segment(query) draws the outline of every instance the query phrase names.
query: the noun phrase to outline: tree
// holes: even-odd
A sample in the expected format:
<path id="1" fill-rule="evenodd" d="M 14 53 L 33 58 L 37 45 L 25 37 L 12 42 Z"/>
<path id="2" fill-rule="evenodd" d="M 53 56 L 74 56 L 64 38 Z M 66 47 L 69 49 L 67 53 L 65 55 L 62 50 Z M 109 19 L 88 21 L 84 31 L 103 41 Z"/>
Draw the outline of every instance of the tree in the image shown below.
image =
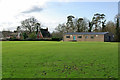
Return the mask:
<path id="1" fill-rule="evenodd" d="M 19 25 L 17 28 L 17 31 L 21 31 L 19 30 L 21 29 Z"/>
<path id="2" fill-rule="evenodd" d="M 67 21 L 66 25 L 63 23 L 63 24 L 60 24 L 54 29 L 62 35 L 63 33 L 67 33 L 67 32 L 87 32 L 88 31 L 88 27 L 87 26 L 88 26 L 88 20 L 86 18 L 74 18 L 74 19 L 72 19 L 74 17 L 70 18 L 70 20 Z M 72 25 L 73 27 L 70 27 L 71 25 L 70 24 L 68 29 L 68 25 L 69 23 L 72 23 Z M 73 27 L 75 27 L 73 28 Z M 71 20 L 72 19 L 72 20 Z"/>
<path id="3" fill-rule="evenodd" d="M 34 36 L 38 34 L 39 31 L 40 33 L 41 25 L 38 21 L 38 20 L 33 17 L 30 18 L 26 19 L 22 21 L 21 22 L 21 26 L 18 26 L 17 29 L 18 31 L 20 29 L 24 31 L 23 35 L 25 40 L 27 37 L 28 39 L 28 37 L 32 39 L 35 39 L 36 36 Z M 34 35 L 33 36 L 33 34 L 34 34 Z"/>
<path id="4" fill-rule="evenodd" d="M 58 32 L 65 33 L 67 32 L 67 26 L 63 23 L 64 24 L 60 24 L 54 29 Z"/>
<path id="5" fill-rule="evenodd" d="M 32 17 L 27 19 L 26 19 L 22 21 L 21 22 L 21 26 L 23 29 L 27 29 L 25 30 L 30 32 L 28 33 L 30 33 L 36 30 L 36 24 L 38 24 L 37 18 L 36 20 L 34 17 Z"/>
<path id="6" fill-rule="evenodd" d="M 60 32 L 53 31 L 52 34 L 52 38 L 57 38 L 62 39 L 63 38 L 63 34 Z"/>
<path id="7" fill-rule="evenodd" d="M 106 26 L 104 30 L 105 32 L 109 32 L 115 34 L 116 32 L 115 27 L 115 23 L 111 21 L 108 21 L 106 24 Z"/>
<path id="8" fill-rule="evenodd" d="M 93 28 L 94 23 L 89 21 L 89 27 L 88 32 L 91 32 L 92 30 L 92 26 Z"/>
<path id="9" fill-rule="evenodd" d="M 77 26 L 76 24 L 77 28 L 77 32 L 81 32 L 81 31 L 80 27 L 81 29 L 81 24 L 83 20 L 83 18 L 79 18 L 77 21 Z"/>
<path id="10" fill-rule="evenodd" d="M 53 31 L 52 36 L 53 37 L 59 38 L 62 39 L 63 35 L 63 34 L 67 32 L 67 26 L 63 23 L 64 24 L 60 24 L 54 29 L 57 31 Z"/>
<path id="11" fill-rule="evenodd" d="M 105 32 L 105 29 L 106 25 L 105 24 L 106 20 L 104 21 L 102 21 L 102 32 Z"/>
<path id="12" fill-rule="evenodd" d="M 111 21 L 108 21 L 104 30 L 106 31 L 104 32 L 109 32 L 113 34 L 114 36 L 114 40 L 117 41 L 118 41 L 118 35 L 119 37 L 117 30 L 116 31 L 117 27 L 116 29 L 116 23 Z"/>
<path id="13" fill-rule="evenodd" d="M 77 29 L 77 32 L 85 32 L 89 30 L 87 30 L 88 28 L 87 29 L 88 20 L 85 18 L 80 18 L 78 19 L 77 20 L 77 24 L 75 25 Z"/>
<path id="14" fill-rule="evenodd" d="M 102 29 L 106 28 L 105 27 L 105 25 L 106 19 L 105 21 L 105 16 L 106 15 L 97 13 L 95 14 L 94 15 L 91 22 L 89 22 L 89 32 L 93 31 L 92 30 L 94 24 L 95 26 L 94 31 L 97 32 L 101 29 L 101 25 L 102 25 Z"/>
<path id="15" fill-rule="evenodd" d="M 117 41 L 120 41 L 120 32 L 119 21 L 119 17 L 116 17 L 117 21 L 116 22 L 116 31 Z"/>
<path id="16" fill-rule="evenodd" d="M 66 28 L 67 32 L 73 32 L 75 28 L 73 24 L 73 18 L 75 18 L 75 17 L 71 15 L 67 17 L 67 24 L 66 22 L 67 27 Z"/>

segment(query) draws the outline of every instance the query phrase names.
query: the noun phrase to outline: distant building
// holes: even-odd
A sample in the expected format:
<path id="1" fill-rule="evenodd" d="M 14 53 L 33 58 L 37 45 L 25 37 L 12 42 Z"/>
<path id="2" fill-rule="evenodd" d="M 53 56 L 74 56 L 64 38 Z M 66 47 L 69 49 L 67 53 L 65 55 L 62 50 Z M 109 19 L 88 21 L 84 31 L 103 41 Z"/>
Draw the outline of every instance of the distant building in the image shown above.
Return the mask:
<path id="1" fill-rule="evenodd" d="M 15 39 L 17 37 L 18 33 L 16 32 L 6 31 L 2 31 L 3 39 L 9 39 L 14 37 Z"/>
<path id="2" fill-rule="evenodd" d="M 44 29 L 40 29 L 40 30 L 42 34 L 43 38 L 47 38 L 51 37 L 50 32 L 49 33 L 48 28 Z"/>
<path id="3" fill-rule="evenodd" d="M 3 38 L 2 32 L 0 32 L 0 40 L 4 39 Z"/>
<path id="4" fill-rule="evenodd" d="M 78 32 L 80 33 L 77 32 L 75 33 L 65 33 L 63 36 L 63 40 L 66 41 L 94 41 L 107 42 L 114 41 L 114 35 L 111 34 L 107 32 Z"/>
<path id="5" fill-rule="evenodd" d="M 27 31 L 13 31 L 15 32 L 9 31 L 2 31 L 0 35 L 0 38 L 5 40 L 8 39 L 12 38 L 19 39 L 23 39 L 23 33 L 29 34 L 29 32 Z M 50 32 L 49 33 L 48 28 L 44 29 L 40 29 L 40 31 L 35 35 L 37 36 L 36 39 L 40 39 L 49 38 L 51 37 Z"/>
<path id="6" fill-rule="evenodd" d="M 37 39 L 46 38 L 50 38 L 51 36 L 49 30 L 48 32 L 48 28 L 44 29 L 40 29 L 37 34 Z"/>

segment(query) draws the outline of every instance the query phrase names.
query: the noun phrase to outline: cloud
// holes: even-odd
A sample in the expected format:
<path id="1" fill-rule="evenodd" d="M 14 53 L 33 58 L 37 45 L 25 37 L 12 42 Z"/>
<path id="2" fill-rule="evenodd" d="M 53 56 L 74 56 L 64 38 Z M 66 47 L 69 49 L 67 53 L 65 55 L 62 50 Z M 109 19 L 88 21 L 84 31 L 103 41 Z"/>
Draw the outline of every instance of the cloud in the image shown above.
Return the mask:
<path id="1" fill-rule="evenodd" d="M 30 12 L 30 10 L 34 12 L 38 12 L 42 11 L 45 6 L 46 8 L 46 3 L 50 0 L 0 0 L 0 31 L 2 31 L 4 29 L 8 30 L 7 29 L 13 30 L 16 29 L 16 26 L 20 25 L 20 22 L 25 19 L 29 17 L 30 16 L 32 16 L 27 12 Z M 21 12 L 25 12 L 26 13 L 21 13 Z M 32 12 L 31 14 L 33 14 Z M 9 24 L 10 23 L 12 24 Z"/>
<path id="2" fill-rule="evenodd" d="M 36 6 L 35 6 L 30 9 L 26 11 L 21 12 L 23 13 L 31 13 L 36 12 L 40 12 L 44 9 L 43 8 Z"/>

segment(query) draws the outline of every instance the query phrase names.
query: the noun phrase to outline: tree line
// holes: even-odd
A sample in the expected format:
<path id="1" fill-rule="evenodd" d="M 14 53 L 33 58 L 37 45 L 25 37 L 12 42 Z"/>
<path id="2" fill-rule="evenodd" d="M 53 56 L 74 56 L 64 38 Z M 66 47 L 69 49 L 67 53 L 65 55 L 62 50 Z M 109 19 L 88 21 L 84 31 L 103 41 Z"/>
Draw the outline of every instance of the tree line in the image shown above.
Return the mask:
<path id="1" fill-rule="evenodd" d="M 67 16 L 67 20 L 66 23 L 59 24 L 51 34 L 51 35 L 53 38 L 57 38 L 61 39 L 63 38 L 63 34 L 65 33 L 72 32 L 109 32 L 113 34 L 114 34 L 115 39 L 116 41 L 120 41 L 120 34 L 119 15 L 117 15 L 116 14 L 114 23 L 113 21 L 110 21 L 106 22 L 105 14 L 96 13 L 96 15 L 95 13 L 91 20 L 89 20 L 86 18 L 74 18 L 76 17 L 71 15 Z M 38 36 L 35 35 L 37 35 L 41 28 L 41 24 L 38 20 L 33 17 L 26 19 L 22 21 L 21 20 L 21 25 L 17 27 L 17 31 L 20 32 L 22 31 L 23 39 L 29 38 L 34 39 Z"/>
<path id="2" fill-rule="evenodd" d="M 115 22 L 111 21 L 106 22 L 105 14 L 95 13 L 97 14 L 93 14 L 95 15 L 93 16 L 91 21 L 86 18 L 76 18 L 73 16 L 72 15 L 68 16 L 67 17 L 67 22 L 65 23 L 60 24 L 54 29 L 56 30 L 52 32 L 52 36 L 55 37 L 63 39 L 61 38 L 63 38 L 63 34 L 65 33 L 72 32 L 109 32 L 115 35 L 114 36 L 114 37 L 116 41 L 120 41 L 120 34 L 119 15 L 116 15 L 115 18 Z"/>

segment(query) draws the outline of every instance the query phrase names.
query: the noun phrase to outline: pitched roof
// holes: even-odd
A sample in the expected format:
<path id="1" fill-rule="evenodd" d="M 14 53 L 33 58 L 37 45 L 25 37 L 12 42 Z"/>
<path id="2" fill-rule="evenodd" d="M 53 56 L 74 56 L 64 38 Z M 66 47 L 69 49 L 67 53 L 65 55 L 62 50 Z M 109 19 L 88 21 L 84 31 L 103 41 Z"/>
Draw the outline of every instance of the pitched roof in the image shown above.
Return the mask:
<path id="1" fill-rule="evenodd" d="M 89 34 L 94 35 L 104 34 L 103 35 L 108 33 L 110 32 L 73 32 L 69 33 L 65 33 L 65 35 L 74 35 L 72 34 L 81 35 L 87 35 L 88 34 L 89 36 Z"/>
<path id="2" fill-rule="evenodd" d="M 50 37 L 50 33 L 49 33 L 48 29 L 40 29 L 41 33 L 42 33 L 43 37 Z"/>

